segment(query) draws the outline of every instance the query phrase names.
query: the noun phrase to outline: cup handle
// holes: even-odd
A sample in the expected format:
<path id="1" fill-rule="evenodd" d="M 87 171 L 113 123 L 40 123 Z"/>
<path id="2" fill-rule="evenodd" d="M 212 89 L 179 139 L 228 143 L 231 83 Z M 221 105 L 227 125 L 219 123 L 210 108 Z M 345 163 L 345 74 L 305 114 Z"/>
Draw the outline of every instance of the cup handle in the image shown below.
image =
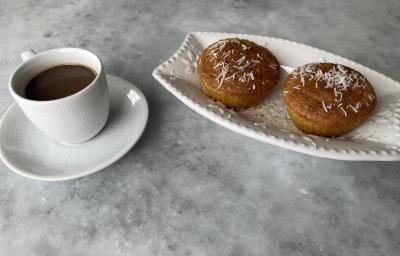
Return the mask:
<path id="1" fill-rule="evenodd" d="M 36 52 L 31 49 L 26 51 L 25 51 L 20 54 L 22 61 L 24 62 L 29 59 L 36 55 Z"/>

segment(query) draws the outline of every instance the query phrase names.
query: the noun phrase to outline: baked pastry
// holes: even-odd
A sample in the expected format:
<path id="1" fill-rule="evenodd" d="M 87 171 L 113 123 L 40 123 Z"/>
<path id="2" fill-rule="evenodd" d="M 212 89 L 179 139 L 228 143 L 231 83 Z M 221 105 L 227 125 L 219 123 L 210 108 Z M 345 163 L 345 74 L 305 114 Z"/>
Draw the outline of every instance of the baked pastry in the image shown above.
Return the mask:
<path id="1" fill-rule="evenodd" d="M 221 40 L 208 46 L 200 55 L 197 65 L 197 72 L 208 95 L 214 98 L 229 107 L 240 108 L 244 108 L 257 105 L 260 101 L 264 99 L 278 81 L 280 74 L 280 68 L 279 63 L 275 56 L 265 48 L 250 41 L 242 39 L 231 38 Z"/>
<path id="2" fill-rule="evenodd" d="M 351 68 L 342 65 L 330 63 L 316 63 L 309 64 L 296 68 L 285 80 L 282 91 L 284 100 L 289 114 L 294 123 L 298 128 L 307 133 L 316 135 L 329 137 L 342 135 L 358 125 L 372 113 L 376 105 L 376 96 L 373 88 L 369 81 L 359 72 Z"/>

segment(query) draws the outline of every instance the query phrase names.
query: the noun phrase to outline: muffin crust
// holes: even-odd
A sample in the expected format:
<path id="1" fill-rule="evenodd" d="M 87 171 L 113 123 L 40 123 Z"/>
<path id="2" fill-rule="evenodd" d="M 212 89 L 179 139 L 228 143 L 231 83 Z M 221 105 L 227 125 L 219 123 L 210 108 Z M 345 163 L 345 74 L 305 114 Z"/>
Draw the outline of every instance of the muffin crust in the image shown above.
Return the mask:
<path id="1" fill-rule="evenodd" d="M 205 89 L 209 95 L 229 107 L 240 108 L 254 106 L 264 99 L 278 81 L 280 73 L 280 67 L 276 57 L 265 48 L 247 40 L 235 38 L 231 38 L 221 40 L 208 46 L 201 54 L 197 64 L 197 71 Z"/>
<path id="2" fill-rule="evenodd" d="M 328 137 L 341 135 L 355 127 L 367 118 L 374 110 L 376 103 L 376 96 L 372 86 L 369 82 L 362 74 L 355 70 L 342 65 L 331 63 L 312 63 L 296 68 L 287 78 L 284 83 L 282 91 L 284 100 L 289 114 L 297 127 L 307 133 Z"/>

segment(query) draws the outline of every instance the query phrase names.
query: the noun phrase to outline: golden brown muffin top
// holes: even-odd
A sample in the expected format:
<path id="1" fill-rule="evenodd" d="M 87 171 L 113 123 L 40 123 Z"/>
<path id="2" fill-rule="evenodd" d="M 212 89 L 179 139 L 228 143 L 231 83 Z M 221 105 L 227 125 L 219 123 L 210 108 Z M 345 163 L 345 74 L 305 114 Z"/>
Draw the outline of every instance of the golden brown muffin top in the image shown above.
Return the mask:
<path id="1" fill-rule="evenodd" d="M 265 90 L 274 86 L 279 79 L 280 68 L 277 59 L 265 48 L 247 40 L 235 38 L 228 38 L 216 42 L 207 47 L 202 53 L 198 61 L 198 72 L 202 80 L 206 80 L 207 84 L 212 86 L 217 89 L 228 90 L 230 93 L 240 95 L 247 92 L 258 94 L 265 94 Z"/>
<path id="2" fill-rule="evenodd" d="M 287 78 L 284 84 L 282 92 L 286 103 L 289 107 L 301 115 L 311 120 L 315 118 L 329 118 L 334 121 L 343 119 L 347 120 L 356 119 L 367 115 L 372 112 L 376 104 L 376 96 L 372 86 L 366 78 L 359 72 L 343 65 L 331 63 L 312 63 L 296 68 Z"/>

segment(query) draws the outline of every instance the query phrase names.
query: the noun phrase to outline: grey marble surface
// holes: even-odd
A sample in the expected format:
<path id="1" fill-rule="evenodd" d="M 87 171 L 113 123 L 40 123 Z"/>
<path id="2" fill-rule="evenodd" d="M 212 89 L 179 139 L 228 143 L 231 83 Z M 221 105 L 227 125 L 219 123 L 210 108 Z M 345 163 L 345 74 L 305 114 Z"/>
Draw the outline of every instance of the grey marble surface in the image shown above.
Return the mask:
<path id="1" fill-rule="evenodd" d="M 268 35 L 305 43 L 347 57 L 399 80 L 400 48 L 400 1 L 394 0 L 282 1 L 253 1 L 249 0 L 227 1 L 112 1 L 74 0 L 66 1 L 0 0 L 0 113 L 13 102 L 7 90 L 7 81 L 10 73 L 20 61 L 19 52 L 31 48 L 39 51 L 64 46 L 82 47 L 95 52 L 102 58 L 109 73 L 125 78 L 143 90 L 150 103 L 150 119 L 144 135 L 133 149 L 115 164 L 95 174 L 77 180 L 50 183 L 34 181 L 18 176 L 0 164 L 0 255 L 235 255 L 370 255 L 400 255 L 400 162 L 347 162 L 315 158 L 264 144 L 226 130 L 191 111 L 159 85 L 151 76 L 151 70 L 172 54 L 189 31 L 218 31 Z"/>

